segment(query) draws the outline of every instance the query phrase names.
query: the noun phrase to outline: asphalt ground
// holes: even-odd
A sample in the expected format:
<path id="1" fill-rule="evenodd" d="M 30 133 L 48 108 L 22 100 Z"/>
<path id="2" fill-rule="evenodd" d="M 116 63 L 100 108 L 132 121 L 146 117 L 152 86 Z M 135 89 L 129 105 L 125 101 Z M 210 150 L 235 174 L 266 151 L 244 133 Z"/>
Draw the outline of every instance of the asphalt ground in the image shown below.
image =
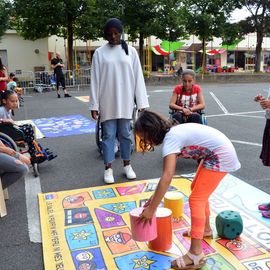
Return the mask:
<path id="1" fill-rule="evenodd" d="M 40 270 L 44 269 L 43 263 L 42 244 L 31 242 L 29 236 L 29 228 L 38 215 L 32 210 L 32 219 L 26 204 L 27 195 L 24 182 L 33 183 L 33 190 L 36 183 L 30 181 L 40 181 L 40 188 L 42 192 L 58 191 L 83 188 L 94 186 L 103 185 L 102 177 L 104 168 L 102 159 L 97 149 L 94 134 L 81 135 L 53 138 L 45 138 L 38 140 L 44 147 L 48 147 L 59 156 L 52 161 L 41 164 L 39 179 L 33 180 L 30 175 L 28 180 L 18 182 L 9 188 L 10 198 L 7 202 L 8 215 L 0 220 L 0 269 L 11 270 Z M 263 166 L 259 158 L 263 131 L 265 123 L 264 113 L 256 102 L 252 98 L 259 93 L 267 95 L 268 83 L 255 83 L 240 84 L 231 82 L 222 84 L 210 83 L 200 83 L 204 91 L 206 106 L 205 112 L 208 119 L 208 125 L 217 128 L 228 136 L 232 141 L 236 149 L 242 167 L 232 175 L 270 194 L 269 173 L 269 168 Z M 25 102 L 24 106 L 17 111 L 15 116 L 15 120 L 32 119 L 79 114 L 89 118 L 88 104 L 73 98 L 77 96 L 88 96 L 88 89 L 81 88 L 79 92 L 75 89 L 70 91 L 73 97 L 57 99 L 55 92 L 39 93 L 27 93 L 24 98 Z M 154 152 L 143 154 L 132 154 L 132 164 L 137 176 L 137 180 L 157 178 L 162 174 L 161 148 L 157 147 Z M 168 116 L 168 105 L 173 85 L 166 86 L 147 86 L 151 109 Z M 196 172 L 197 163 L 191 160 L 178 159 L 175 175 Z M 117 183 L 127 181 L 123 174 L 122 163 L 118 156 L 114 163 L 114 175 Z M 36 204 L 36 200 L 32 200 L 32 204 Z"/>

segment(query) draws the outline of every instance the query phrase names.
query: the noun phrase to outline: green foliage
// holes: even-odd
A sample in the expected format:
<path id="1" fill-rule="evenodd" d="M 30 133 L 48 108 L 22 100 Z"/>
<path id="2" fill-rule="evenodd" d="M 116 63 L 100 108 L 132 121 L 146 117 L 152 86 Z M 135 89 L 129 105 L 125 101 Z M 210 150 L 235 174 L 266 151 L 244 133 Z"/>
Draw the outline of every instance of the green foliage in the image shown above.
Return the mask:
<path id="1" fill-rule="evenodd" d="M 7 29 L 8 29 L 9 25 L 9 24 L 10 6 L 8 2 L 4 1 L 1 1 L 0 4 L 0 35 L 0 39 L 4 34 Z"/>
<path id="2" fill-rule="evenodd" d="M 268 29 L 265 33 L 270 33 L 269 28 L 270 23 L 269 18 L 269 0 L 143 0 L 139 1 L 129 0 L 59 0 L 55 1 L 49 0 L 15 0 L 11 2 L 13 6 L 13 26 L 24 38 L 32 40 L 47 37 L 51 35 L 56 35 L 64 37 L 68 39 L 68 43 L 70 62 L 72 58 L 72 43 L 74 39 L 89 40 L 94 40 L 103 36 L 103 27 L 107 19 L 114 17 L 121 19 L 125 28 L 125 33 L 128 33 L 131 41 L 139 38 L 140 56 L 142 61 L 143 39 L 151 35 L 154 35 L 163 40 L 174 41 L 187 38 L 187 36 L 193 34 L 199 37 L 203 43 L 212 40 L 213 37 L 222 37 L 225 44 L 232 44 L 246 32 L 257 30 L 256 26 L 258 22 L 263 23 L 263 28 Z M 267 7 L 268 20 L 257 14 L 252 14 L 249 19 L 242 23 L 232 24 L 228 22 L 231 11 L 244 5 L 256 10 L 258 3 L 263 4 Z M 8 22 L 6 13 L 1 10 L 0 15 L 1 22 Z M 0 37 L 6 27 L 8 23 L 0 24 Z"/>
<path id="3" fill-rule="evenodd" d="M 69 68 L 73 68 L 73 39 L 80 38 L 84 39 L 88 38 L 95 39 L 97 36 L 96 31 L 93 31 L 94 27 L 89 31 L 87 37 L 85 34 L 89 26 L 93 21 L 93 14 L 95 14 L 95 0 L 60 0 L 56 1 L 46 0 L 14 0 L 14 12 L 15 16 L 14 27 L 25 39 L 34 40 L 47 37 L 51 35 L 57 35 L 68 39 L 68 44 Z"/>
<path id="4" fill-rule="evenodd" d="M 228 23 L 226 21 L 226 24 L 225 22 L 221 31 L 221 35 L 223 42 L 223 44 L 228 45 L 232 45 L 236 43 L 238 43 L 242 40 L 244 35 L 242 27 L 238 24 L 240 23 L 232 23 L 234 24 Z"/>
<path id="5" fill-rule="evenodd" d="M 152 30 L 152 34 L 153 34 L 159 38 L 170 41 L 175 41 L 182 37 L 183 38 L 187 37 L 187 31 L 186 24 L 187 26 L 186 14 L 186 10 L 183 4 L 183 1 L 167 0 L 160 0 L 157 7 L 155 20 L 154 27 Z"/>
<path id="6" fill-rule="evenodd" d="M 156 12 L 157 6 L 158 1 L 154 0 L 144 0 L 140 1 L 128 0 L 122 1 L 117 1 L 120 5 L 120 7 L 124 7 L 122 16 L 123 23 L 127 26 L 129 35 L 131 40 L 136 40 L 140 34 L 143 39 L 151 35 L 154 26 L 153 23 L 156 16 Z"/>
<path id="7" fill-rule="evenodd" d="M 249 11 L 250 15 L 246 18 L 238 23 L 241 28 L 243 33 L 246 34 L 259 31 L 263 33 L 264 34 L 266 34 L 270 32 L 270 1 L 268 0 L 243 0 L 243 6 Z"/>
<path id="8" fill-rule="evenodd" d="M 239 26 L 244 34 L 249 34 L 247 33 L 255 32 L 257 36 L 257 42 L 255 51 L 256 55 L 255 62 L 255 71 L 258 72 L 260 71 L 261 54 L 262 50 L 263 37 L 270 34 L 270 0 L 243 0 L 243 4 L 249 12 L 251 14 L 246 19 L 239 22 Z"/>
<path id="9" fill-rule="evenodd" d="M 61 14 L 62 12 L 63 2 L 56 1 L 52 1 L 22 0 L 14 0 L 14 11 L 15 17 L 14 26 L 17 31 L 26 39 L 33 40 L 46 37 L 50 35 L 59 34 L 59 28 L 63 23 L 64 19 Z"/>
<path id="10" fill-rule="evenodd" d="M 203 49 L 203 54 L 201 66 L 202 66 L 202 77 L 204 72 L 206 53 L 206 41 L 211 41 L 215 37 L 221 37 L 225 34 L 225 30 L 229 25 L 227 21 L 229 17 L 231 11 L 235 9 L 235 7 L 239 7 L 239 1 L 235 0 L 183 0 L 184 7 L 185 11 L 186 24 L 186 28 L 189 33 L 198 36 L 201 41 L 202 39 Z"/>
<path id="11" fill-rule="evenodd" d="M 83 24 L 86 17 L 92 15 L 91 11 L 94 11 L 94 1 L 88 0 L 61 0 L 57 1 L 45 0 L 40 1 L 38 0 L 14 0 L 14 12 L 16 15 L 16 19 L 14 25 L 16 29 L 24 38 L 33 40 L 46 37 L 52 35 L 58 35 L 66 38 L 68 35 L 68 31 L 68 27 L 72 26 L 72 31 L 69 35 L 73 35 L 76 37 L 80 37 L 80 31 L 76 31 L 81 28 L 81 24 Z"/>
<path id="12" fill-rule="evenodd" d="M 226 26 L 229 15 L 232 10 L 239 5 L 238 1 L 232 0 L 211 0 L 213 1 L 205 0 L 184 0 L 185 7 L 186 11 L 187 28 L 188 32 L 197 36 L 201 39 L 210 40 L 214 37 L 221 37 L 223 33 L 223 28 Z"/>

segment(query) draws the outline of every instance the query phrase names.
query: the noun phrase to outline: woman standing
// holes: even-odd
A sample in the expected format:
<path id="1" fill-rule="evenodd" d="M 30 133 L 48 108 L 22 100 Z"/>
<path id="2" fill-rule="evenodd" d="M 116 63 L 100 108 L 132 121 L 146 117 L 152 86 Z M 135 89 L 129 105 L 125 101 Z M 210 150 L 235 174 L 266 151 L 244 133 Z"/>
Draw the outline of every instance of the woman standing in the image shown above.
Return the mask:
<path id="1" fill-rule="evenodd" d="M 141 110 L 149 106 L 143 74 L 138 55 L 136 49 L 127 45 L 125 41 L 120 39 L 123 32 L 123 26 L 120 20 L 114 18 L 108 20 L 104 27 L 104 36 L 108 43 L 97 49 L 93 56 L 91 75 L 90 102 L 90 107 L 92 118 L 96 120 L 99 116 L 103 131 L 102 140 L 103 156 L 105 167 L 104 178 L 104 182 L 109 184 L 114 182 L 112 163 L 115 158 L 114 147 L 116 133 L 120 144 L 120 152 L 124 167 L 124 173 L 128 179 L 135 179 L 136 175 L 130 164 L 131 144 L 130 119 L 131 121 L 135 102 L 138 110 Z"/>
<path id="2" fill-rule="evenodd" d="M 8 77 L 7 71 L 6 69 L 2 63 L 1 57 L 0 59 L 0 91 L 5 91 L 7 89 L 7 85 Z"/>

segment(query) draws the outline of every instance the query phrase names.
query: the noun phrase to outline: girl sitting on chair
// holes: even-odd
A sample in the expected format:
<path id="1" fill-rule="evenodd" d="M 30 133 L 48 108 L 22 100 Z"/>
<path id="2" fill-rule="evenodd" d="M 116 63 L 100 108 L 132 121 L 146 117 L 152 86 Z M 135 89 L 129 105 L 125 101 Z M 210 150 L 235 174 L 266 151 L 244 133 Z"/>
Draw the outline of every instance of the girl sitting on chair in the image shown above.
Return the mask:
<path id="1" fill-rule="evenodd" d="M 202 118 L 200 113 L 205 107 L 204 97 L 203 96 L 202 91 L 199 85 L 195 84 L 195 71 L 187 69 L 183 71 L 181 78 L 183 83 L 175 86 L 173 92 L 172 96 L 170 101 L 169 108 L 173 110 L 172 117 L 180 123 L 180 124 L 189 122 L 202 123 Z"/>
<path id="2" fill-rule="evenodd" d="M 24 140 L 28 146 L 28 152 L 31 157 L 31 163 L 40 163 L 46 160 L 51 160 L 55 156 L 51 155 L 46 156 L 41 150 L 42 150 L 35 140 L 34 130 L 31 124 L 24 124 L 17 127 L 16 128 L 15 123 L 12 118 L 12 110 L 18 108 L 18 95 L 13 91 L 11 90 L 1 91 L 0 97 L 1 101 L 0 112 L 0 126 L 2 126 L 3 131 L 1 132 L 5 133 L 5 128 L 3 124 L 8 125 L 5 127 L 10 129 L 10 124 L 14 130 L 15 135 L 17 128 L 24 134 L 20 140 Z M 10 134 L 6 134 L 13 138 L 15 138 Z"/>

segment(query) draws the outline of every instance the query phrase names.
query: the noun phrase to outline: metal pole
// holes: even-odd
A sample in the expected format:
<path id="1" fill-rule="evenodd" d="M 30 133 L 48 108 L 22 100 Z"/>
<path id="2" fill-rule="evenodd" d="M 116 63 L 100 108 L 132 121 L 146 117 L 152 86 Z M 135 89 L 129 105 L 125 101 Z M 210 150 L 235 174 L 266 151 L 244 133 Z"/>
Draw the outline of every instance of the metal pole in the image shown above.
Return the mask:
<path id="1" fill-rule="evenodd" d="M 119 6 L 121 9 L 121 14 L 123 18 L 124 12 L 124 5 L 123 4 L 119 4 Z M 123 27 L 122 39 L 125 40 L 125 36 L 124 29 Z"/>

